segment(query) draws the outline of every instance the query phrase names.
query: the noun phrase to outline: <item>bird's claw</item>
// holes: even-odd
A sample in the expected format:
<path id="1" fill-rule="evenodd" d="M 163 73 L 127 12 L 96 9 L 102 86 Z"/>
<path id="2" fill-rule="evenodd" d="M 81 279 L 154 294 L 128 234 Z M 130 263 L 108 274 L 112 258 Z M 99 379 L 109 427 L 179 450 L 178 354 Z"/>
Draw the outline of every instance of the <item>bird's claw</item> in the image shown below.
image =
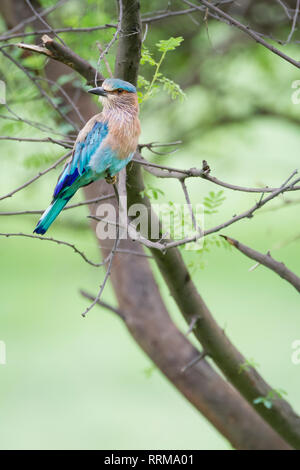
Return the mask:
<path id="1" fill-rule="evenodd" d="M 115 175 L 113 176 L 107 176 L 105 179 L 108 184 L 116 184 L 117 180 L 117 176 Z"/>

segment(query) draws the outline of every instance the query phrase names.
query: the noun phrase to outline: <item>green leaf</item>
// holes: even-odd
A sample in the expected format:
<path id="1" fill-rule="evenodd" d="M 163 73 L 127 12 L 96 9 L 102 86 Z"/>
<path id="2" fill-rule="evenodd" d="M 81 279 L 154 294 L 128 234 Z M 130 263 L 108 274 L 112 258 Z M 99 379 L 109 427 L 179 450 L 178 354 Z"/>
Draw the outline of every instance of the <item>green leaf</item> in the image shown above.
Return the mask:
<path id="1" fill-rule="evenodd" d="M 175 49 L 180 45 L 183 40 L 183 37 L 179 36 L 181 37 L 175 37 L 177 38 L 172 37 L 166 40 L 162 40 L 157 43 L 156 45 L 159 51 L 166 53 L 167 52 Z"/>
<path id="2" fill-rule="evenodd" d="M 240 364 L 238 372 L 240 374 L 245 371 L 248 372 L 249 372 L 251 368 L 255 368 L 259 366 L 259 364 L 255 362 L 255 360 L 251 358 L 250 359 L 246 359 L 244 363 Z"/>
<path id="3" fill-rule="evenodd" d="M 150 84 L 151 83 L 142 76 L 140 74 L 138 77 L 138 82 L 137 84 L 138 88 L 145 88 L 149 86 Z"/>
<path id="4" fill-rule="evenodd" d="M 163 84 L 163 89 L 170 95 L 173 100 L 177 98 L 179 98 L 183 101 L 186 97 L 185 93 L 182 90 L 178 84 L 171 80 L 166 77 L 160 77 L 159 76 L 158 81 Z"/>
<path id="5" fill-rule="evenodd" d="M 143 48 L 142 51 L 141 55 L 141 59 L 140 63 L 143 65 L 146 63 L 150 64 L 152 66 L 158 65 L 147 48 Z"/>
<path id="6" fill-rule="evenodd" d="M 144 373 L 147 379 L 150 379 L 153 374 L 153 371 L 154 373 L 157 369 L 157 366 L 154 364 L 144 369 Z"/>

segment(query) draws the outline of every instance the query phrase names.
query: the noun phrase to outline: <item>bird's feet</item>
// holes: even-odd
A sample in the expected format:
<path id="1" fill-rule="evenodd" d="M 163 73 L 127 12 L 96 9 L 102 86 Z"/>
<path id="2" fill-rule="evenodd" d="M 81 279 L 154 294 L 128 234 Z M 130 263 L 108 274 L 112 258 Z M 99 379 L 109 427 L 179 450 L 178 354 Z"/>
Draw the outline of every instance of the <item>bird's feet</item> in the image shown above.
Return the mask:
<path id="1" fill-rule="evenodd" d="M 105 179 L 108 184 L 116 184 L 117 180 L 117 175 L 113 175 L 115 176 L 107 176 Z"/>

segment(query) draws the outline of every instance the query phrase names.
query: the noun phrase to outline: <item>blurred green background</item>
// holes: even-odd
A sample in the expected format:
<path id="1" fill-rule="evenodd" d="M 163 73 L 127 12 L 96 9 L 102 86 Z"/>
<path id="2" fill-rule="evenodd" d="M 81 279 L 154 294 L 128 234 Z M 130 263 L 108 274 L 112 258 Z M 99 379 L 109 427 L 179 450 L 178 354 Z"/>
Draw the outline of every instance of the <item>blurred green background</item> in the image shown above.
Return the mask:
<path id="1" fill-rule="evenodd" d="M 95 307 L 84 320 L 81 316 L 88 302 L 78 294 L 81 287 L 95 294 L 105 272 L 87 264 L 69 248 L 37 240 L 0 237 L 1 272 L 0 339 L 6 342 L 8 364 L 0 366 L 0 448 L 6 449 L 230 449 L 229 445 L 197 411 L 173 388 L 132 340 L 120 320 L 111 313 Z M 142 133 L 140 142 L 183 140 L 177 152 L 160 158 L 145 150 L 145 156 L 153 161 L 181 168 L 200 167 L 203 159 L 208 161 L 214 175 L 225 181 L 245 186 L 280 185 L 299 165 L 300 131 L 300 105 L 292 103 L 292 83 L 300 78 L 298 70 L 225 25 L 209 22 L 208 33 L 201 15 L 193 15 L 199 25 L 186 16 L 150 26 L 144 45 L 157 57 L 156 41 L 173 36 L 184 36 L 184 42 L 177 50 L 168 54 L 162 68 L 163 74 L 180 84 L 186 95 L 185 101 L 173 100 L 161 89 L 141 109 Z M 214 237 L 202 253 L 183 252 L 198 288 L 219 323 L 246 358 L 255 360 L 262 375 L 276 389 L 283 389 L 295 410 L 300 413 L 300 367 L 291 363 L 292 342 L 300 337 L 299 295 L 290 285 L 263 267 L 248 271 L 255 263 L 236 251 L 217 246 L 218 237 Z M 258 212 L 254 218 L 237 223 L 222 232 L 264 252 L 270 251 L 276 259 L 284 261 L 289 268 L 300 274 L 299 242 L 300 238 L 299 197 L 296 193 L 282 196 Z M 1 141 L 1 159 L 0 186 L 2 195 L 26 181 L 63 154 L 60 147 L 43 143 L 22 143 Z M 61 132 L 69 132 L 69 127 L 57 124 L 54 113 L 39 99 L 33 87 L 11 63 L 1 57 L 1 78 L 7 81 L 7 104 L 21 116 L 51 125 Z M 88 210 L 82 207 L 62 214 L 48 234 L 75 244 L 94 260 L 99 258 L 96 239 L 89 229 Z M 113 21 L 115 16 L 113 7 L 104 2 L 70 0 L 51 17 L 56 26 L 91 26 Z M 46 208 L 60 169 L 49 173 L 25 190 L 1 202 L 1 211 Z M 252 206 L 259 195 L 224 190 L 225 200 L 217 214 L 205 216 L 206 229 Z M 61 35 L 74 50 L 95 64 L 98 56 L 95 40 L 109 41 L 112 31 L 83 35 Z M 183 202 L 178 181 L 156 180 L 145 174 L 147 186 L 162 189 L 158 202 Z M 0 217 L 1 232 L 32 232 L 38 216 Z M 42 138 L 46 135 L 21 123 L 0 119 L 1 135 Z M 220 191 L 218 187 L 198 179 L 190 179 L 187 183 L 193 202 L 201 203 L 210 191 Z M 174 320 L 184 332 L 187 328 L 153 263 L 153 268 L 165 300 Z M 284 37 L 289 30 L 285 21 L 272 24 L 272 32 Z M 43 69 L 44 59 L 23 58 L 25 66 Z M 143 13 L 164 8 L 167 3 L 152 1 L 143 8 Z M 284 48 L 285 52 L 297 57 L 299 45 L 291 44 Z M 115 304 L 112 289 L 107 285 L 103 299 Z M 143 64 L 140 74 L 151 79 L 152 68 Z M 115 46 L 107 58 L 113 66 Z M 0 105 L 0 115 L 9 115 L 6 108 Z M 172 8 L 182 8 L 181 2 L 172 2 Z M 295 202 L 278 209 L 286 200 Z M 48 7 L 56 2 L 47 1 L 42 4 Z M 10 52 L 18 57 L 19 51 L 15 49 Z M 85 83 L 77 78 L 79 88 Z"/>

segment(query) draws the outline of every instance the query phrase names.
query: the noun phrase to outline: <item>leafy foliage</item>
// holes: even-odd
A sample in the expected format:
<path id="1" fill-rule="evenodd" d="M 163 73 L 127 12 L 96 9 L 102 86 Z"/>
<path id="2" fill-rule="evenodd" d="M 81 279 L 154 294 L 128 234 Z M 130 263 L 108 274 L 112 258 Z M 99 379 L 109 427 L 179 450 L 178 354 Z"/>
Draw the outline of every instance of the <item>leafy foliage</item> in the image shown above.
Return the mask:
<path id="1" fill-rule="evenodd" d="M 214 191 L 210 191 L 208 196 L 204 197 L 205 214 L 210 215 L 218 213 L 218 209 L 222 204 L 226 198 L 223 196 L 224 192 L 225 191 L 220 190 L 219 192 L 215 193 Z"/>
<path id="2" fill-rule="evenodd" d="M 156 206 L 153 205 L 159 201 L 159 196 L 165 196 L 164 192 L 159 188 L 147 185 L 144 190 L 139 194 L 143 197 L 146 196 L 150 199 L 153 206 L 159 215 L 163 232 L 175 240 L 195 235 L 195 231 L 187 205 L 177 204 L 172 201 L 164 202 L 160 203 Z M 179 246 L 179 250 L 193 253 L 192 259 L 187 261 L 187 265 L 192 272 L 205 268 L 204 255 L 215 248 L 223 248 L 231 251 L 232 247 L 225 239 L 216 235 L 211 235 L 203 239 L 202 236 L 194 242 Z M 205 197 L 203 206 L 200 211 L 193 209 L 197 224 L 200 228 L 204 228 L 203 214 L 210 215 L 217 213 L 226 198 L 223 195 L 223 190 L 216 193 L 212 191 Z"/>
<path id="3" fill-rule="evenodd" d="M 142 76 L 139 76 L 138 83 L 138 88 L 140 89 L 138 92 L 139 102 L 143 103 L 160 90 L 161 88 L 168 93 L 171 99 L 184 99 L 185 95 L 179 85 L 165 76 L 160 72 L 161 66 L 168 52 L 174 50 L 180 45 L 183 40 L 183 37 L 172 37 L 166 40 L 161 40 L 156 43 L 156 49 L 162 53 L 158 61 L 155 60 L 151 52 L 145 46 L 142 51 L 141 65 L 147 64 L 155 68 L 151 82 L 147 80 Z M 141 89 L 145 89 L 142 93 Z"/>
<path id="4" fill-rule="evenodd" d="M 259 397 L 253 400 L 253 403 L 257 405 L 259 404 L 263 404 L 267 409 L 271 409 L 273 405 L 273 401 L 276 399 L 282 399 L 285 397 L 282 395 L 287 395 L 286 391 L 282 389 L 271 389 L 265 397 Z"/>
<path id="5" fill-rule="evenodd" d="M 147 379 L 150 379 L 155 371 L 158 369 L 156 365 L 154 364 L 151 365 L 143 370 L 144 373 Z"/>
<path id="6" fill-rule="evenodd" d="M 240 374 L 244 372 L 244 371 L 249 372 L 251 368 L 256 368 L 260 365 L 252 358 L 248 359 L 246 359 L 244 363 L 240 364 L 238 373 Z"/>
<path id="7" fill-rule="evenodd" d="M 164 192 L 159 188 L 152 187 L 148 185 L 148 186 L 145 187 L 144 191 L 141 191 L 140 193 L 141 197 L 147 197 L 150 199 L 158 200 L 159 194 L 163 196 L 164 196 Z"/>
<path id="8" fill-rule="evenodd" d="M 159 51 L 166 53 L 169 51 L 174 50 L 179 46 L 183 40 L 182 36 L 174 38 L 173 36 L 166 40 L 160 40 L 156 45 Z"/>
<path id="9" fill-rule="evenodd" d="M 193 251 L 194 255 L 192 260 L 188 261 L 187 264 L 190 270 L 194 273 L 199 269 L 204 269 L 206 265 L 205 258 L 205 253 L 209 253 L 212 249 L 217 248 L 223 248 L 227 250 L 232 250 L 232 246 L 227 243 L 226 240 L 216 235 L 211 235 L 204 238 L 202 247 Z M 181 249 L 185 248 L 182 245 Z"/>

